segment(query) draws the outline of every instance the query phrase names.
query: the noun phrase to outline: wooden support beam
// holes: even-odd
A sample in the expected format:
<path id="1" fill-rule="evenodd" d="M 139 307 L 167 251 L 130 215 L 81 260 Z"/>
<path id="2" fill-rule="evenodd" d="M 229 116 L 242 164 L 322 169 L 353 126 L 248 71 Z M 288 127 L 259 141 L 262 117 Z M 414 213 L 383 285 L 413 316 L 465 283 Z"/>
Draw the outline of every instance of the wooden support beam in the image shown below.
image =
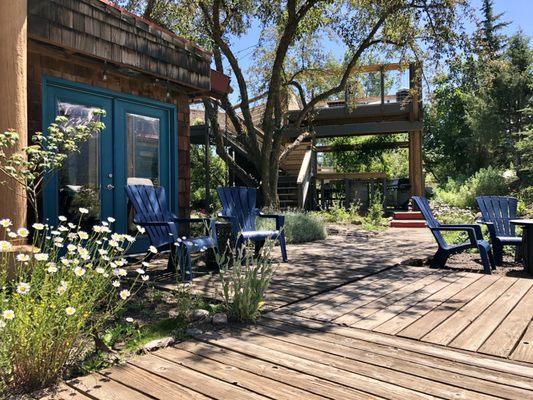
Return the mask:
<path id="1" fill-rule="evenodd" d="M 411 188 L 411 195 L 422 196 L 424 195 L 425 188 L 422 161 L 422 131 L 415 131 L 409 133 L 409 177 Z"/>
<path id="2" fill-rule="evenodd" d="M 353 173 L 344 173 L 336 172 L 332 170 L 318 170 L 317 175 L 318 180 L 342 180 L 346 179 L 353 180 L 381 180 L 387 178 L 387 174 L 382 172 Z"/>
<path id="3" fill-rule="evenodd" d="M 362 149 L 362 146 L 358 144 L 344 144 L 340 145 L 331 145 L 317 146 L 315 147 L 316 151 L 320 153 L 331 152 L 354 151 L 358 151 Z M 385 149 L 409 148 L 409 141 L 395 141 L 393 142 L 376 144 L 374 148 Z"/>
<path id="4" fill-rule="evenodd" d="M 0 77 L 0 97 L 2 101 L 2 111 L 0 115 L 0 133 L 12 128 L 18 133 L 20 138 L 17 151 L 22 147 L 27 145 L 28 139 L 27 131 L 28 127 L 27 110 L 27 1 L 19 0 L 3 1 L 0 14 L 0 58 L 1 62 Z M 0 172 L 0 181 L 6 181 L 0 188 L 0 218 L 11 218 L 15 229 L 26 225 L 27 205 L 24 187 Z"/>
<path id="5" fill-rule="evenodd" d="M 332 125 L 314 126 L 315 138 L 339 137 L 344 136 L 358 136 L 382 134 L 403 133 L 413 131 L 418 131 L 423 129 L 423 123 L 419 121 L 391 121 L 387 122 L 375 122 L 353 123 L 338 125 Z M 290 138 L 299 136 L 297 132 L 287 129 L 287 136 Z"/>

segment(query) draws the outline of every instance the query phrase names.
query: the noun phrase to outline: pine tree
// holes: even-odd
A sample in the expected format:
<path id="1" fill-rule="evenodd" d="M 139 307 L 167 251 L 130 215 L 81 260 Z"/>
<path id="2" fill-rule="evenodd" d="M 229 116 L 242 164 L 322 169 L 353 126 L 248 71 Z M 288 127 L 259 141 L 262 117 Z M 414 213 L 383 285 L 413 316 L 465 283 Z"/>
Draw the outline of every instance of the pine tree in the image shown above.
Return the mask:
<path id="1" fill-rule="evenodd" d="M 482 27 L 479 33 L 481 41 L 480 46 L 483 53 L 490 57 L 498 57 L 502 52 L 506 44 L 506 36 L 500 33 L 502 29 L 509 25 L 511 22 L 503 21 L 501 19 L 504 13 L 494 14 L 493 5 L 493 0 L 484 0 L 481 8 L 484 18 L 482 21 Z"/>

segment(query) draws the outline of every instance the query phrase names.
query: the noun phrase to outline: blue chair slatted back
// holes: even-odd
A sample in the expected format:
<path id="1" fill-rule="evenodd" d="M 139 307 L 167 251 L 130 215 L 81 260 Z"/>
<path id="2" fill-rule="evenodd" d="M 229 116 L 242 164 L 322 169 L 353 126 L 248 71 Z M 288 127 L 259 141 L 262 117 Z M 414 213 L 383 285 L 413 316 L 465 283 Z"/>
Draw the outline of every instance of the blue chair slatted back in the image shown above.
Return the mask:
<path id="1" fill-rule="evenodd" d="M 424 197 L 417 196 L 413 196 L 412 198 L 426 221 L 427 225 L 432 231 L 432 233 L 440 247 L 446 247 L 447 244 L 442 234 L 438 231 L 431 228 L 438 228 L 441 224 L 434 216 L 431 210 L 428 200 Z"/>
<path id="2" fill-rule="evenodd" d="M 223 209 L 221 213 L 222 217 L 231 217 L 235 218 L 238 224 L 239 231 L 256 231 L 256 219 L 258 212 L 256 205 L 257 192 L 255 188 L 239 187 L 218 187 L 217 191 L 222 204 Z"/>
<path id="3" fill-rule="evenodd" d="M 154 226 L 145 226 L 152 245 L 157 247 L 171 243 L 178 237 L 178 230 L 176 225 L 172 220 L 172 215 L 169 210 L 167 203 L 165 189 L 162 187 L 157 187 L 146 185 L 127 185 L 125 189 L 128 197 L 134 208 L 135 212 L 135 219 L 136 223 L 154 222 L 166 222 L 166 225 Z"/>
<path id="4" fill-rule="evenodd" d="M 484 222 L 493 222 L 494 229 L 497 236 L 516 236 L 515 226 L 509 220 L 517 218 L 518 201 L 516 198 L 503 196 L 478 196 L 476 200 L 480 209 Z"/>

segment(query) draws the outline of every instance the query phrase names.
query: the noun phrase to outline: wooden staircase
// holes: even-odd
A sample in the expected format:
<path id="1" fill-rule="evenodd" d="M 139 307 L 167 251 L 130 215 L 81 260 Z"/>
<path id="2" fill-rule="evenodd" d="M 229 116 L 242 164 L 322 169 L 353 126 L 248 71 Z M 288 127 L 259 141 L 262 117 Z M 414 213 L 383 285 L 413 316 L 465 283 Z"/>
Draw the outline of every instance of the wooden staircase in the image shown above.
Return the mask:
<path id="1" fill-rule="evenodd" d="M 304 181 L 309 178 L 309 174 L 313 172 L 309 168 L 313 166 L 309 164 L 309 158 L 305 155 L 311 150 L 312 146 L 310 142 L 305 142 L 291 152 L 288 156 L 280 165 L 280 171 L 278 181 L 278 193 L 280 205 L 280 209 L 284 210 L 298 208 L 305 208 L 305 200 L 303 200 L 301 190 L 309 190 L 309 181 L 306 182 L 307 186 L 303 188 L 303 182 L 299 182 L 299 179 Z"/>
<path id="2" fill-rule="evenodd" d="M 403 228 L 426 228 L 426 223 L 421 212 L 417 211 L 399 211 L 393 213 L 393 219 L 390 223 L 390 227 Z"/>

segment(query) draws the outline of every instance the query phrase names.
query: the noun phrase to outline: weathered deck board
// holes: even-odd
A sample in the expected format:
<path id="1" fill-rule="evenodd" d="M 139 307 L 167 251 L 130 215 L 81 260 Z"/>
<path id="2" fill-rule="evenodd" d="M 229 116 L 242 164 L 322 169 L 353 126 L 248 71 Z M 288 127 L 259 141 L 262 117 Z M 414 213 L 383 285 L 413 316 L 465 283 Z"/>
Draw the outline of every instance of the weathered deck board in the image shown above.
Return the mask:
<path id="1" fill-rule="evenodd" d="M 478 351 L 497 356 L 510 357 L 517 360 L 528 361 L 533 360 L 531 340 L 533 333 L 525 330 L 533 317 L 533 279 L 490 276 L 473 273 L 410 267 L 397 267 L 383 271 L 361 281 L 349 284 L 320 295 L 302 301 L 302 305 L 295 303 L 281 309 L 282 313 L 404 337 L 465 350 Z"/>

